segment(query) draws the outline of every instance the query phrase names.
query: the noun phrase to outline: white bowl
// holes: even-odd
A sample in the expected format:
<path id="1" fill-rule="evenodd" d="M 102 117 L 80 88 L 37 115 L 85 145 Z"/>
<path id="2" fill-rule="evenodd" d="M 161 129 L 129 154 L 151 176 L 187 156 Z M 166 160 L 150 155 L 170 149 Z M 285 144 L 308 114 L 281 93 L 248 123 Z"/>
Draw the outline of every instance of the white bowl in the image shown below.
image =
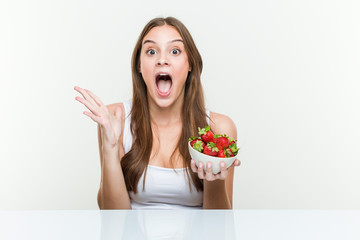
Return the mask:
<path id="1" fill-rule="evenodd" d="M 225 162 L 226 168 L 230 167 L 237 158 L 237 156 L 239 152 L 234 157 L 226 158 L 215 157 L 204 154 L 192 148 L 189 140 L 188 145 L 190 154 L 193 160 L 194 159 L 197 167 L 200 160 L 204 165 L 204 171 L 206 171 L 206 166 L 207 162 L 211 162 L 212 164 L 212 170 L 213 174 L 216 174 L 220 172 L 220 162 L 223 161 Z"/>

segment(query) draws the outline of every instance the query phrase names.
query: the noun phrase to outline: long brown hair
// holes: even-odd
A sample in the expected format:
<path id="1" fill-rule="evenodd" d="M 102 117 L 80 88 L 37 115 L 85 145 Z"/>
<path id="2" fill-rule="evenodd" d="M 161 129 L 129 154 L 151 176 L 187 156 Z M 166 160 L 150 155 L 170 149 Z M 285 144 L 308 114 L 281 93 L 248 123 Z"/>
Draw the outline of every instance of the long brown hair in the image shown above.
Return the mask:
<path id="1" fill-rule="evenodd" d="M 158 26 L 162 26 L 166 24 L 175 28 L 183 39 L 185 50 L 188 56 L 189 65 L 191 70 L 188 74 L 185 84 L 184 102 L 182 109 L 182 131 L 177 146 L 172 156 L 173 157 L 176 150 L 178 150 L 183 160 L 183 165 L 186 169 L 187 179 L 191 179 L 197 191 L 203 191 L 203 184 L 196 174 L 189 170 L 191 157 L 188 148 L 188 137 L 197 135 L 197 127 L 203 126 L 207 125 L 204 98 L 200 77 L 202 70 L 202 59 L 189 31 L 180 21 L 172 17 L 165 18 L 156 18 L 151 20 L 144 28 L 139 37 L 134 49 L 131 62 L 133 87 L 133 94 L 131 116 L 131 130 L 134 140 L 131 150 L 123 156 L 121 163 L 127 190 L 137 193 L 137 184 L 143 172 L 145 171 L 144 182 L 145 187 L 146 170 L 149 163 L 153 142 L 153 133 L 151 125 L 149 107 L 147 99 L 147 88 L 140 71 L 140 55 L 142 46 L 142 42 L 147 33 L 153 28 Z M 188 181 L 190 187 L 190 181 Z"/>

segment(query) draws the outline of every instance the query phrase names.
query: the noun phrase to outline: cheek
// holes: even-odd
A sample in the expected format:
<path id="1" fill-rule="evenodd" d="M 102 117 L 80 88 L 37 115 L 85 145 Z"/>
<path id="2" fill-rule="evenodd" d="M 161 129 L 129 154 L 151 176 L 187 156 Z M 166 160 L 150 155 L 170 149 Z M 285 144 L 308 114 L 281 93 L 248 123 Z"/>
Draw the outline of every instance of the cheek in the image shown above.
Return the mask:
<path id="1" fill-rule="evenodd" d="M 178 65 L 177 69 L 178 69 L 177 73 L 186 77 L 190 68 L 189 65 L 188 61 L 186 60 L 182 60 L 182 61 L 178 63 Z"/>
<path id="2" fill-rule="evenodd" d="M 150 64 L 148 62 L 141 59 L 140 64 L 140 71 L 144 77 L 145 76 L 148 75 L 150 72 L 151 74 L 151 69 L 152 69 Z"/>
<path id="3" fill-rule="evenodd" d="M 152 88 L 153 84 L 152 85 L 153 78 L 153 74 L 152 69 L 149 68 L 148 65 L 144 64 L 146 65 L 141 65 L 141 73 L 143 80 L 144 81 L 146 86 L 148 87 L 146 88 Z"/>

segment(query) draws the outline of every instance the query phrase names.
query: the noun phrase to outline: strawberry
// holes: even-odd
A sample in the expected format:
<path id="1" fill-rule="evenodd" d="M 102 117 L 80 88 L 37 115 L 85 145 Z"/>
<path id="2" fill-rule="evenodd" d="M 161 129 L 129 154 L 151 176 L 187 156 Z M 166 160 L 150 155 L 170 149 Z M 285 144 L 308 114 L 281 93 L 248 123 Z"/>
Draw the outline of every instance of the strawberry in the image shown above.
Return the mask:
<path id="1" fill-rule="evenodd" d="M 236 142 L 235 142 L 229 146 L 229 148 L 232 152 L 235 156 L 240 148 L 238 148 Z"/>
<path id="2" fill-rule="evenodd" d="M 223 150 L 219 150 L 218 155 L 217 157 L 224 158 L 226 157 L 225 151 Z"/>
<path id="3" fill-rule="evenodd" d="M 201 137 L 201 139 L 206 143 L 215 141 L 214 140 L 214 135 L 210 129 L 209 125 L 204 128 L 200 129 L 200 127 L 198 127 L 198 132 Z"/>
<path id="4" fill-rule="evenodd" d="M 190 144 L 193 148 L 193 146 L 196 141 L 202 139 L 198 137 L 190 137 L 188 141 L 190 141 Z"/>
<path id="5" fill-rule="evenodd" d="M 211 142 L 209 142 L 208 144 L 207 142 L 207 146 L 206 144 L 203 151 L 204 154 L 216 157 L 218 156 L 218 150 L 219 152 L 218 148 L 217 148 L 215 143 Z"/>
<path id="6" fill-rule="evenodd" d="M 237 140 L 231 139 L 233 138 L 228 137 L 229 142 L 229 146 L 237 142 L 235 141 Z"/>
<path id="7" fill-rule="evenodd" d="M 219 136 L 221 137 L 215 138 L 216 147 L 220 150 L 221 150 L 225 149 L 229 147 L 229 140 L 228 138 L 224 136 Z"/>
<path id="8" fill-rule="evenodd" d="M 228 149 L 225 149 L 225 153 L 226 157 L 233 157 L 234 156 L 233 152 L 230 148 L 226 148 Z"/>
<path id="9" fill-rule="evenodd" d="M 195 139 L 191 141 L 190 144 L 194 149 L 200 152 L 202 152 L 205 146 L 205 144 L 202 140 L 198 139 Z"/>

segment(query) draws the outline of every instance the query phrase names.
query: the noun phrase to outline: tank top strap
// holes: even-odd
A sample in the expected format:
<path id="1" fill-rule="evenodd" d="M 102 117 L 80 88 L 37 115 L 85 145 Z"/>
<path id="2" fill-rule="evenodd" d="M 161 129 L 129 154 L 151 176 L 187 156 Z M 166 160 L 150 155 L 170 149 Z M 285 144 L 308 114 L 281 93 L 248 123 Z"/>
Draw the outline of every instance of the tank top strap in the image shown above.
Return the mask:
<path id="1" fill-rule="evenodd" d="M 125 114 L 125 119 L 123 137 L 123 145 L 125 154 L 129 152 L 132 146 L 132 143 L 133 141 L 130 127 L 131 119 L 132 100 L 127 100 L 129 101 L 124 101 L 123 103 Z"/>
<path id="2" fill-rule="evenodd" d="M 206 109 L 206 117 L 207 115 L 206 120 L 209 127 L 210 125 L 210 110 L 208 109 Z"/>

